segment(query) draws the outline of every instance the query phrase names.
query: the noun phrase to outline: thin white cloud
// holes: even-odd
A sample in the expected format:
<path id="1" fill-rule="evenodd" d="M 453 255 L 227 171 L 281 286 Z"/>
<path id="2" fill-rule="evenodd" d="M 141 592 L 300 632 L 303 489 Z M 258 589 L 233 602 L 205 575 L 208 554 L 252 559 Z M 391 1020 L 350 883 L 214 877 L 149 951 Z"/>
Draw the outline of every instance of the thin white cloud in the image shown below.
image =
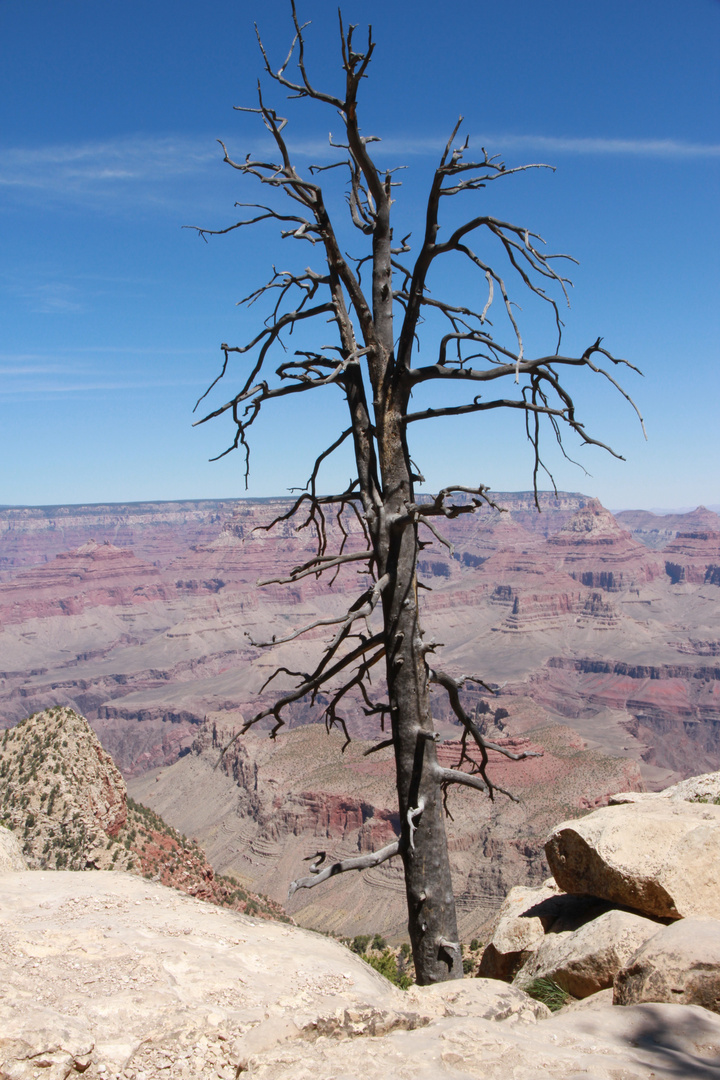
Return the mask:
<path id="1" fill-rule="evenodd" d="M 488 143 L 521 148 L 545 150 L 555 153 L 583 155 L 626 156 L 669 159 L 706 158 L 720 158 L 720 144 L 695 143 L 672 139 L 622 139 L 591 137 L 560 137 L 536 135 L 498 135 L 488 138 Z"/>
<path id="2" fill-rule="evenodd" d="M 38 188 L 101 186 L 117 183 L 155 181 L 168 178 L 168 169 L 175 176 L 196 172 L 217 157 L 217 150 L 211 139 L 193 139 L 162 136 L 155 138 L 139 135 L 78 144 L 64 144 L 30 148 L 8 148 L 0 153 L 0 184 L 11 187 L 16 186 Z"/>
<path id="3" fill-rule="evenodd" d="M 0 151 L 0 186 L 56 190 L 111 187 L 120 184 L 167 182 L 180 177 L 198 174 L 221 161 L 221 152 L 216 139 L 209 135 L 192 137 L 136 135 L 100 141 L 29 148 L 7 148 Z M 509 146 L 580 155 L 612 155 L 649 157 L 720 158 L 720 144 L 690 142 L 676 139 L 618 138 L 487 132 L 470 136 L 470 145 Z M 391 135 L 376 144 L 375 151 L 424 155 L 441 151 L 448 136 L 439 133 L 436 137 Z M 294 140 L 290 133 L 288 143 L 293 152 L 304 157 L 326 155 L 330 150 L 327 140 Z M 267 135 L 260 133 L 235 153 L 242 159 L 247 151 L 263 155 L 272 144 Z M 232 157 L 235 139 L 231 137 L 227 144 Z"/>
<path id="4" fill-rule="evenodd" d="M 110 213 L 129 206 L 167 208 L 185 200 L 188 188 L 221 163 L 222 153 L 213 136 L 158 136 L 136 135 L 83 143 L 0 150 L 0 186 L 7 196 L 43 203 L 60 201 L 98 206 Z M 470 148 L 485 146 L 489 152 L 538 152 L 544 155 L 609 156 L 674 161 L 720 159 L 720 144 L 667 139 L 593 137 L 489 132 L 470 136 Z M 379 160 L 440 154 L 448 137 L 439 132 L 436 137 L 391 135 L 374 146 Z M 288 145 L 295 156 L 320 162 L 337 159 L 341 151 L 331 150 L 326 140 L 294 140 L 289 133 Z M 241 160 L 248 150 L 255 156 L 273 155 L 269 137 L 260 132 L 241 142 L 230 134 L 228 146 L 231 156 Z"/>
<path id="5" fill-rule="evenodd" d="M 130 391 L 187 386 L 197 387 L 197 380 L 173 380 L 147 380 L 112 382 L 79 382 L 60 385 L 49 385 L 45 384 L 33 386 L 0 387 L 0 397 L 15 397 L 19 396 L 32 397 L 50 395 L 84 393 L 89 392 Z"/>
<path id="6" fill-rule="evenodd" d="M 489 153 L 510 148 L 525 151 L 537 150 L 548 153 L 581 156 L 595 155 L 608 156 L 627 156 L 656 159 L 720 158 L 720 144 L 687 142 L 675 139 L 631 139 L 571 136 L 567 137 L 536 134 L 513 134 L 498 132 L 489 132 L 469 135 L 469 157 L 473 148 L 486 147 Z M 440 135 L 436 137 L 390 136 L 373 145 L 374 155 L 412 156 L 441 155 L 448 138 Z M 290 137 L 287 144 L 297 156 L 320 158 L 328 153 L 328 143 L 315 140 L 294 142 Z"/>

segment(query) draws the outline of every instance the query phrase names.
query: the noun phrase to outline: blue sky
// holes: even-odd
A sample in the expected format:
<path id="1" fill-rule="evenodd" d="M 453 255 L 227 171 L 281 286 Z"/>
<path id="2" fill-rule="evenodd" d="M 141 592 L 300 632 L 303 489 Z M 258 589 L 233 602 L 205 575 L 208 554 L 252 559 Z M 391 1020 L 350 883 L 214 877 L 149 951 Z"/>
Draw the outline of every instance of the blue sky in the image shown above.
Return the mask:
<path id="1" fill-rule="evenodd" d="M 218 137 L 238 156 L 267 146 L 256 119 L 233 111 L 235 104 L 252 104 L 260 65 L 252 22 L 257 18 L 270 54 L 280 63 L 290 42 L 289 3 L 172 0 L 0 0 L 0 462 L 0 504 L 25 504 L 239 496 L 245 493 L 240 455 L 209 463 L 232 436 L 223 422 L 192 429 L 192 404 L 218 370 L 220 342 L 241 343 L 255 332 L 258 317 L 235 304 L 277 266 L 312 257 L 309 249 L 294 253 L 270 227 L 204 242 L 182 225 L 224 226 L 234 219 L 233 202 L 258 197 L 221 161 Z M 566 0 L 526 0 L 460 5 L 394 0 L 359 0 L 342 8 L 348 21 L 373 24 L 377 46 L 363 100 L 364 131 L 382 136 L 381 163 L 408 165 L 398 197 L 396 228 L 421 234 L 424 194 L 436 160 L 460 112 L 472 145 L 502 154 L 508 166 L 537 160 L 557 167 L 514 178 L 481 195 L 482 206 L 541 232 L 550 249 L 577 257 L 566 347 L 581 350 L 598 336 L 645 372 L 624 380 L 647 420 L 646 443 L 629 407 L 592 381 L 576 382 L 578 404 L 591 429 L 625 455 L 626 463 L 568 444 L 590 475 L 550 455 L 558 487 L 594 494 L 610 507 L 673 507 L 720 503 L 718 427 L 720 87 L 720 1 L 600 0 L 592 6 Z M 414 454 L 432 489 L 449 482 L 486 482 L 499 491 L 530 487 L 531 455 L 515 417 L 436 421 L 415 435 Z M 254 436 L 250 495 L 278 494 L 305 481 L 312 457 L 345 424 L 340 401 L 329 392 L 306 410 L 269 410 Z M 306 103 L 287 104 L 275 89 L 276 106 L 292 118 L 288 136 L 300 166 L 328 160 L 327 134 L 340 128 L 331 110 Z M 309 62 L 319 84 L 340 88 L 335 4 L 307 0 Z M 530 343 L 545 351 L 553 343 L 551 326 L 517 290 Z M 352 464 L 341 456 L 327 468 L 327 486 L 346 482 Z M 229 398 L 233 376 L 214 400 Z"/>

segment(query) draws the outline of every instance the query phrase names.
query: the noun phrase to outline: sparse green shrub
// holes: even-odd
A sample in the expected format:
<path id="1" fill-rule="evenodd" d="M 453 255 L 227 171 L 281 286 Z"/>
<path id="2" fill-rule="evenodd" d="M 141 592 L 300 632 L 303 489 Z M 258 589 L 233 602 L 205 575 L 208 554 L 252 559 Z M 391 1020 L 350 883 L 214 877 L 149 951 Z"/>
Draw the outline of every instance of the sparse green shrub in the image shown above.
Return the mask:
<path id="1" fill-rule="evenodd" d="M 358 935 L 352 939 L 350 946 L 351 950 L 360 956 L 364 955 L 371 939 L 371 935 Z"/>
<path id="2" fill-rule="evenodd" d="M 530 996 L 546 1005 L 552 1011 L 557 1011 L 568 1002 L 570 995 L 551 979 L 547 978 L 537 978 L 524 988 Z"/>
<path id="3" fill-rule="evenodd" d="M 399 974 L 396 959 L 394 955 L 390 949 L 386 948 L 380 957 L 369 955 L 364 955 L 363 958 L 372 968 L 382 975 L 395 985 L 405 990 L 413 983 L 409 976 Z"/>
<path id="4" fill-rule="evenodd" d="M 371 948 L 380 952 L 384 951 L 387 947 L 387 942 L 380 934 L 376 933 L 372 940 Z"/>
<path id="5" fill-rule="evenodd" d="M 470 950 L 473 952 L 477 952 L 482 946 L 482 942 L 476 938 L 472 938 L 470 945 Z"/>

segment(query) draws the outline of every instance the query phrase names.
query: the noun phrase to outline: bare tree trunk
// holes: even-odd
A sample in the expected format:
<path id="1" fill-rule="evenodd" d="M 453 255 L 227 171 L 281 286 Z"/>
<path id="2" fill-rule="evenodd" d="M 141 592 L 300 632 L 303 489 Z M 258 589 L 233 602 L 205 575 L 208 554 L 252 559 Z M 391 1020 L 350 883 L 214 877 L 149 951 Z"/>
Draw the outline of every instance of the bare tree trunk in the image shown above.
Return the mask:
<path id="1" fill-rule="evenodd" d="M 383 480 L 385 518 L 382 527 L 379 574 L 388 573 L 393 584 L 383 595 L 386 636 L 386 670 L 402 834 L 401 851 L 404 867 L 408 911 L 408 926 L 418 983 L 427 984 L 463 976 L 440 786 L 436 778 L 436 748 L 429 698 L 428 676 L 418 610 L 416 570 L 417 546 L 417 523 L 407 521 L 406 507 L 414 503 L 411 467 L 399 417 L 385 414 L 384 432 L 379 437 L 381 474 Z M 408 814 L 415 809 L 423 810 L 414 820 Z M 397 517 L 405 519 L 397 526 L 392 523 Z"/>

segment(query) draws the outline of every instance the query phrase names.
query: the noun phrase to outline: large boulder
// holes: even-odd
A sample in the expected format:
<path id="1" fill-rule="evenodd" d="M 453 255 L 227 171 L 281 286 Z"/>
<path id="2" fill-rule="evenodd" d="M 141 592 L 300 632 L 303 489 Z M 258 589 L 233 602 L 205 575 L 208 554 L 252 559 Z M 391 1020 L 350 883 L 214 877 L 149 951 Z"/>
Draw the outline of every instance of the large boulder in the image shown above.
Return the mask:
<path id="1" fill-rule="evenodd" d="M 27 864 L 23 856 L 19 842 L 11 830 L 0 826 L 0 873 L 19 871 L 23 871 L 28 869 Z"/>
<path id="2" fill-rule="evenodd" d="M 674 919 L 698 915 L 720 918 L 720 806 L 658 800 L 602 808 L 582 818 L 560 824 L 552 833 L 544 847 L 554 879 L 565 892 L 595 895 L 651 916 Z"/>
<path id="3" fill-rule="evenodd" d="M 572 932 L 549 933 L 515 977 L 514 984 L 525 989 L 537 978 L 550 978 L 573 997 L 584 998 L 612 986 L 615 975 L 634 955 L 647 940 L 658 932 L 659 924 L 636 914 L 619 910 L 611 910 Z"/>
<path id="4" fill-rule="evenodd" d="M 654 935 L 617 974 L 614 984 L 614 1005 L 630 1005 L 648 1002 L 664 1002 L 699 1005 L 715 1012 L 720 1012 L 720 922 L 710 918 L 687 918 L 674 923 Z"/>
<path id="5" fill-rule="evenodd" d="M 610 906 L 608 902 L 594 897 L 569 895 L 561 892 L 551 878 L 540 887 L 517 886 L 511 889 L 499 911 L 490 940 L 483 953 L 478 971 L 478 977 L 510 981 L 541 945 L 546 934 L 573 931 L 607 911 Z"/>

